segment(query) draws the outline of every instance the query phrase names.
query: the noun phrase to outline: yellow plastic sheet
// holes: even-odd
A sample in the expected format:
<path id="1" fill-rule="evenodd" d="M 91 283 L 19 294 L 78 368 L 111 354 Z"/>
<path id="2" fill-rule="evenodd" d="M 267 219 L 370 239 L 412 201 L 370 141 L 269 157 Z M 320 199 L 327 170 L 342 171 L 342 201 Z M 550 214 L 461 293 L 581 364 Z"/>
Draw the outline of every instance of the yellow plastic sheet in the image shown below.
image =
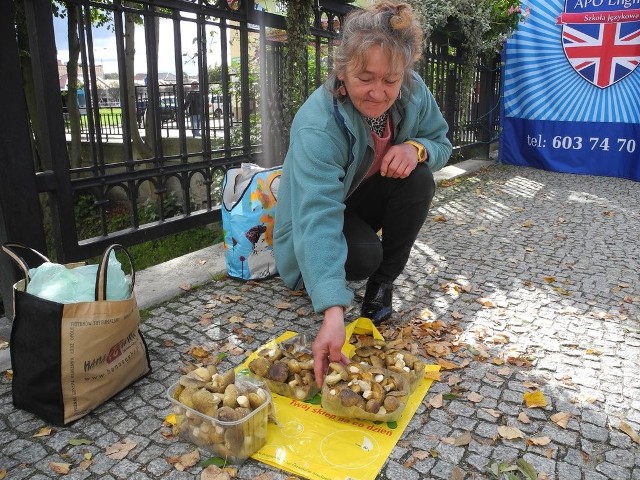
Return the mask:
<path id="1" fill-rule="evenodd" d="M 304 402 L 274 394 L 273 398 L 278 425 L 270 423 L 268 427 L 267 444 L 251 457 L 257 460 L 309 480 L 371 480 L 375 479 L 425 396 L 433 381 L 429 379 L 424 379 L 411 395 L 403 413 L 397 422 L 383 423 L 339 417 L 325 412 L 319 404 Z M 347 327 L 347 339 L 352 333 L 367 333 L 368 323 L 363 321 L 364 329 L 359 323 L 362 319 L 358 319 Z M 268 345 L 281 342 L 295 336 L 295 332 L 287 331 Z M 439 365 L 426 365 L 426 372 L 439 371 Z M 255 351 L 245 362 L 245 366 L 256 356 Z"/>

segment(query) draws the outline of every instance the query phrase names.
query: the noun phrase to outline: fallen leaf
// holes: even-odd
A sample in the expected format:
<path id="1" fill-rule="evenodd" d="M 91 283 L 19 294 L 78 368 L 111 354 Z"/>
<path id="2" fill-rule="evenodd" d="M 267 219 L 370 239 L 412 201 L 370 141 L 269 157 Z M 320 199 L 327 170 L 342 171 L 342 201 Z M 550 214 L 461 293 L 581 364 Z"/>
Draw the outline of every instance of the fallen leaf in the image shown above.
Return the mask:
<path id="1" fill-rule="evenodd" d="M 282 310 L 290 309 L 291 308 L 291 304 L 290 303 L 282 302 L 277 304 L 276 303 L 275 307 Z"/>
<path id="2" fill-rule="evenodd" d="M 543 437 L 534 437 L 527 439 L 527 443 L 531 445 L 542 446 L 548 445 L 551 441 L 550 437 L 545 436 L 541 436 Z"/>
<path id="3" fill-rule="evenodd" d="M 475 301 L 479 303 L 484 307 L 487 308 L 491 308 L 495 307 L 495 305 L 490 299 L 484 298 L 479 298 Z"/>
<path id="4" fill-rule="evenodd" d="M 438 360 L 437 358 L 437 363 L 439 364 L 442 369 L 447 370 L 461 368 L 456 364 L 447 360 L 439 358 Z"/>
<path id="5" fill-rule="evenodd" d="M 451 375 L 448 379 L 448 384 L 449 386 L 453 386 L 461 382 L 462 382 L 462 378 L 458 376 L 454 375 Z"/>
<path id="6" fill-rule="evenodd" d="M 229 319 L 229 323 L 242 323 L 244 320 L 244 318 L 240 316 L 236 315 L 232 315 Z"/>
<path id="7" fill-rule="evenodd" d="M 459 467 L 456 466 L 453 470 L 450 477 L 450 480 L 464 480 L 466 473 L 466 472 Z"/>
<path id="8" fill-rule="evenodd" d="M 499 426 L 497 429 L 499 434 L 502 438 L 509 439 L 524 438 L 524 433 L 518 429 L 514 427 L 506 426 Z"/>
<path id="9" fill-rule="evenodd" d="M 85 445 L 89 445 L 93 444 L 93 441 L 92 440 L 84 439 L 75 439 L 73 438 L 68 441 L 69 444 L 74 446 Z"/>
<path id="10" fill-rule="evenodd" d="M 531 381 L 525 381 L 524 383 L 523 381 L 523 386 L 527 388 L 535 388 L 539 387 L 539 384 L 536 383 Z"/>
<path id="11" fill-rule="evenodd" d="M 456 320 L 460 320 L 465 317 L 464 316 L 463 314 L 457 311 L 453 311 L 450 316 Z"/>
<path id="12" fill-rule="evenodd" d="M 486 408 L 481 408 L 481 410 L 496 418 L 500 417 L 502 414 L 503 413 L 499 411 L 494 409 Z"/>
<path id="13" fill-rule="evenodd" d="M 58 474 L 65 475 L 69 473 L 71 468 L 72 464 L 59 462 L 50 462 L 49 465 L 50 469 L 54 472 Z"/>
<path id="14" fill-rule="evenodd" d="M 497 375 L 488 372 L 485 374 L 485 378 L 490 381 L 493 382 L 501 383 L 505 380 L 503 378 Z"/>
<path id="15" fill-rule="evenodd" d="M 593 348 L 589 348 L 585 350 L 585 353 L 588 355 L 602 355 L 603 352 L 601 350 Z"/>
<path id="16" fill-rule="evenodd" d="M 201 359 L 209 356 L 210 354 L 209 350 L 205 347 L 201 346 L 193 346 L 189 351 L 189 352 L 193 357 L 197 359 Z"/>
<path id="17" fill-rule="evenodd" d="M 530 220 L 526 220 L 522 225 L 523 228 L 529 228 L 533 226 L 534 225 L 532 221 Z"/>
<path id="18" fill-rule="evenodd" d="M 518 418 L 519 421 L 523 423 L 528 424 L 531 422 L 529 418 L 524 412 L 520 412 L 520 413 L 517 418 Z"/>
<path id="19" fill-rule="evenodd" d="M 92 464 L 92 460 L 88 459 L 85 459 L 81 461 L 78 466 L 79 469 L 84 471 L 88 469 Z"/>
<path id="20" fill-rule="evenodd" d="M 179 287 L 180 289 L 187 292 L 191 290 L 192 289 L 192 285 L 190 283 L 180 284 Z"/>
<path id="21" fill-rule="evenodd" d="M 442 215 L 437 215 L 432 219 L 436 222 L 447 222 L 447 218 Z"/>
<path id="22" fill-rule="evenodd" d="M 107 447 L 105 452 L 108 457 L 112 459 L 119 460 L 125 458 L 130 451 L 138 445 L 126 437 L 124 440 L 115 443 Z"/>
<path id="23" fill-rule="evenodd" d="M 640 437 L 636 431 L 627 423 L 624 421 L 620 421 L 618 428 L 623 432 L 629 436 L 632 440 L 639 444 L 640 444 Z"/>
<path id="24" fill-rule="evenodd" d="M 52 434 L 52 433 L 56 431 L 50 426 L 47 426 L 40 428 L 37 433 L 32 436 L 34 437 L 39 437 L 48 436 Z"/>
<path id="25" fill-rule="evenodd" d="M 428 403 L 434 408 L 438 408 L 442 407 L 443 403 L 443 393 L 442 395 L 441 393 L 434 396 L 430 399 Z"/>
<path id="26" fill-rule="evenodd" d="M 263 326 L 266 328 L 273 328 L 275 325 L 274 320 L 270 318 L 268 318 L 263 322 Z"/>
<path id="27" fill-rule="evenodd" d="M 539 390 L 536 390 L 532 392 L 525 392 L 523 395 L 526 406 L 530 408 L 536 408 L 540 407 L 543 408 L 547 406 L 547 403 L 545 398 L 543 392 Z"/>
<path id="28" fill-rule="evenodd" d="M 472 402 L 476 403 L 481 402 L 484 398 L 484 396 L 476 392 L 471 392 L 467 395 L 467 399 Z"/>
<path id="29" fill-rule="evenodd" d="M 450 445 L 457 446 L 461 446 L 468 445 L 472 441 L 472 437 L 470 431 L 466 431 L 457 437 L 446 437 L 442 439 L 442 442 Z"/>
<path id="30" fill-rule="evenodd" d="M 567 427 L 568 422 L 573 415 L 571 413 L 567 412 L 558 412 L 558 413 L 551 415 L 550 419 L 559 426 L 563 428 Z"/>
<path id="31" fill-rule="evenodd" d="M 556 281 L 555 277 L 551 276 L 546 276 L 542 279 L 547 283 L 552 283 Z"/>
<path id="32" fill-rule="evenodd" d="M 4 480 L 6 477 L 6 473 L 7 473 L 5 468 L 0 468 L 0 480 Z"/>

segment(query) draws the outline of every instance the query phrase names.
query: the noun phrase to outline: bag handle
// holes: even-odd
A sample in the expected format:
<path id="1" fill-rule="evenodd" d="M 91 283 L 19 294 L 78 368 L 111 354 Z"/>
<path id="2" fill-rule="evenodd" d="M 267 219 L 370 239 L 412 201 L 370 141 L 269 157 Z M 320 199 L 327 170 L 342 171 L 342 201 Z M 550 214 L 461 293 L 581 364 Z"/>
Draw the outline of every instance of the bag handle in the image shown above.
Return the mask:
<path id="1" fill-rule="evenodd" d="M 135 285 L 135 270 L 131 256 L 127 249 L 123 246 L 119 244 L 113 244 L 106 248 L 97 270 L 96 277 L 95 297 L 96 301 L 104 301 L 107 297 L 107 277 L 108 263 L 111 252 L 117 249 L 122 250 L 126 255 L 129 261 L 131 269 L 131 289 L 130 293 L 132 293 Z"/>
<path id="2" fill-rule="evenodd" d="M 369 318 L 364 317 L 360 317 L 346 325 L 346 338 L 342 348 L 342 353 L 350 359 L 355 353 L 355 346 L 349 342 L 353 334 L 363 335 L 368 334 L 372 335 L 374 339 L 380 340 L 384 340 L 384 338 Z"/>
<path id="3" fill-rule="evenodd" d="M 34 254 L 45 262 L 51 262 L 48 258 L 39 252 L 27 246 L 17 243 L 6 243 L 2 245 L 2 249 L 17 265 L 21 269 L 24 276 L 25 284 L 24 282 L 25 289 L 29 282 L 29 264 L 14 250 L 25 250 Z"/>

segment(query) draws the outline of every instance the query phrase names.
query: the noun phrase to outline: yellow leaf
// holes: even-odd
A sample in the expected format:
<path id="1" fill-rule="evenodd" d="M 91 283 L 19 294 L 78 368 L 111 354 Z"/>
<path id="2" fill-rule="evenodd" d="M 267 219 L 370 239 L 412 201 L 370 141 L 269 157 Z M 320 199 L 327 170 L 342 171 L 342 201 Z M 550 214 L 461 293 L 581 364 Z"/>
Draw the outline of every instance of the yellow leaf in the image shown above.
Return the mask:
<path id="1" fill-rule="evenodd" d="M 550 419 L 554 422 L 559 426 L 563 428 L 567 427 L 568 422 L 573 415 L 571 413 L 567 412 L 559 412 L 551 416 Z"/>
<path id="2" fill-rule="evenodd" d="M 434 221 L 439 222 L 446 222 L 447 220 L 447 218 L 442 215 L 436 215 L 433 219 Z"/>
<path id="3" fill-rule="evenodd" d="M 165 417 L 165 422 L 166 422 L 172 425 L 176 425 L 177 423 L 176 416 L 173 412 Z"/>
<path id="4" fill-rule="evenodd" d="M 192 348 L 190 352 L 193 357 L 201 359 L 209 356 L 209 351 L 204 347 L 200 346 L 196 346 Z"/>
<path id="5" fill-rule="evenodd" d="M 525 392 L 523 396 L 524 396 L 524 400 L 527 407 L 532 408 L 542 407 L 543 408 L 547 406 L 547 403 L 542 391 L 536 390 L 532 392 Z"/>
<path id="6" fill-rule="evenodd" d="M 551 439 L 546 436 L 542 436 L 544 437 L 534 437 L 527 439 L 527 443 L 531 444 L 531 445 L 544 446 L 550 443 Z"/>
<path id="7" fill-rule="evenodd" d="M 542 279 L 547 283 L 552 283 L 556 281 L 555 277 L 551 276 L 546 276 Z"/>
<path id="8" fill-rule="evenodd" d="M 602 355 L 603 352 L 597 349 L 593 348 L 590 348 L 586 349 L 585 353 L 589 355 Z"/>
<path id="9" fill-rule="evenodd" d="M 475 300 L 482 305 L 482 306 L 487 308 L 491 308 L 495 307 L 495 304 L 490 300 L 486 298 L 479 298 Z"/>
<path id="10" fill-rule="evenodd" d="M 37 433 L 32 436 L 34 437 L 38 437 L 47 436 L 51 435 L 51 433 L 55 432 L 53 428 L 49 426 L 47 426 L 40 428 L 40 429 Z"/>
<path id="11" fill-rule="evenodd" d="M 620 421 L 618 428 L 626 434 L 634 441 L 639 444 L 640 444 L 640 437 L 636 431 L 627 423 L 623 421 Z"/>
<path id="12" fill-rule="evenodd" d="M 518 429 L 514 427 L 506 426 L 499 426 L 497 430 L 499 434 L 502 438 L 509 439 L 524 438 L 524 433 Z"/>
<path id="13" fill-rule="evenodd" d="M 556 292 L 562 295 L 567 295 L 565 296 L 571 295 L 571 293 L 562 287 L 557 286 L 553 288 Z"/>

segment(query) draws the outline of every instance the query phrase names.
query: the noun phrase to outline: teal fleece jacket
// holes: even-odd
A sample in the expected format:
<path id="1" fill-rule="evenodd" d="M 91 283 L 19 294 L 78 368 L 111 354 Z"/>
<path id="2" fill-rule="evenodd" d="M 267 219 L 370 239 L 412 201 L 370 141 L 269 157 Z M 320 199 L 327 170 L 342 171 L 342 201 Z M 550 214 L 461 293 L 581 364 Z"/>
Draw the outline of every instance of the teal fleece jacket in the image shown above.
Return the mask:
<path id="1" fill-rule="evenodd" d="M 299 109 L 292 124 L 289 147 L 284 163 L 279 187 L 273 241 L 277 269 L 285 284 L 292 289 L 305 288 L 316 312 L 322 312 L 332 306 L 349 306 L 353 299 L 353 292 L 347 285 L 344 266 L 347 254 L 347 244 L 342 232 L 346 197 L 361 183 L 373 160 L 374 154 L 370 130 L 364 119 L 348 99 L 342 101 L 335 99 L 326 85 L 317 89 Z M 393 131 L 394 145 L 410 139 L 420 142 L 428 151 L 427 165 L 434 172 L 446 165 L 453 148 L 447 138 L 448 126 L 439 109 L 433 96 L 419 76 L 413 71 L 410 89 L 403 85 L 399 99 L 390 108 Z"/>

